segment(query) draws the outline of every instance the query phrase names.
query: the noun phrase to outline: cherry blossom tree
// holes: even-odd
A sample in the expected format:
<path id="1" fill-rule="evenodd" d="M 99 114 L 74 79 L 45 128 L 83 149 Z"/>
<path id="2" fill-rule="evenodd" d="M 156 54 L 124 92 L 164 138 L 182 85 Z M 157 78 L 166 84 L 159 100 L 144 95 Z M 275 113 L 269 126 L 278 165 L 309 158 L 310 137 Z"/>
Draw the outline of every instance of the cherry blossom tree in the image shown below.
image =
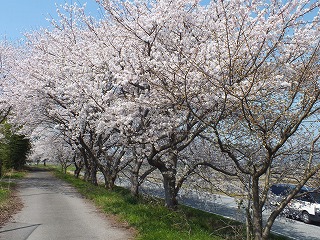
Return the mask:
<path id="1" fill-rule="evenodd" d="M 63 172 L 66 173 L 68 167 L 74 163 L 77 152 L 75 150 L 73 145 L 68 142 L 69 138 L 65 138 L 61 133 L 53 128 L 44 128 L 43 126 L 39 127 L 34 130 L 30 136 L 32 140 L 33 149 L 32 153 L 29 157 L 29 160 L 38 162 L 41 161 L 49 161 L 54 164 L 59 164 L 61 167 Z"/>
<path id="2" fill-rule="evenodd" d="M 166 205 L 171 208 L 175 208 L 177 204 L 176 196 L 180 188 L 176 178 L 179 153 L 191 143 L 206 127 L 191 111 L 196 111 L 202 118 L 209 112 L 214 112 L 216 107 L 196 108 L 191 109 L 187 107 L 185 94 L 194 96 L 201 88 L 192 82 L 198 72 L 194 66 L 186 60 L 185 51 L 189 51 L 190 43 L 186 42 L 188 37 L 192 35 L 192 30 L 188 28 L 187 23 L 196 19 L 196 10 L 197 1 L 176 1 L 166 5 L 164 1 L 155 2 L 151 1 L 135 1 L 131 2 L 113 1 L 101 2 L 107 12 L 108 16 L 116 25 L 115 30 L 118 44 L 119 58 L 121 69 L 117 66 L 112 70 L 116 75 L 119 82 L 126 92 L 134 96 L 133 103 L 136 107 L 136 113 L 130 124 L 123 130 L 131 143 L 143 146 L 144 154 L 141 158 L 147 159 L 148 163 L 159 170 L 162 174 L 165 194 Z M 171 19 L 178 19 L 172 22 Z"/>
<path id="3" fill-rule="evenodd" d="M 102 0 L 98 1 L 105 10 L 105 17 L 98 22 L 84 14 L 83 8 L 68 4 L 59 12 L 61 21 L 52 21 L 54 28 L 50 30 L 41 30 L 27 35 L 29 41 L 24 49 L 19 49 L 21 58 L 13 60 L 12 81 L 6 87 L 7 98 L 12 105 L 13 120 L 23 125 L 26 132 L 31 132 L 40 125 L 48 127 L 60 133 L 68 143 L 78 149 L 92 181 L 96 183 L 96 173 L 99 168 L 104 176 L 106 187 L 112 188 L 119 173 L 125 169 L 130 169 L 133 184 L 132 191 L 136 194 L 140 179 L 157 168 L 162 176 L 166 205 L 174 209 L 177 205 L 177 195 L 187 177 L 200 167 L 218 171 L 220 175 L 236 177 L 239 191 L 246 201 L 248 239 L 267 239 L 275 219 L 299 190 L 320 168 L 315 155 L 318 148 L 319 80 L 319 2 L 310 0 L 296 1 L 247 1 L 243 0 L 225 1 L 211 1 L 209 5 L 202 7 L 199 0 L 144 0 L 140 1 Z M 269 188 L 273 183 L 283 181 L 295 172 L 297 178 L 296 187 L 270 214 L 264 223 L 261 212 L 267 203 Z"/>
<path id="4" fill-rule="evenodd" d="M 206 21 L 202 29 L 208 31 L 206 42 L 201 42 L 197 58 L 205 60 L 198 62 L 190 57 L 212 84 L 222 87 L 226 107 L 223 117 L 216 124 L 207 123 L 210 127 L 205 136 L 216 153 L 213 157 L 218 158 L 220 151 L 220 159 L 228 158 L 229 173 L 236 173 L 244 189 L 248 203 L 247 209 L 248 239 L 268 239 L 271 227 L 275 219 L 304 184 L 319 170 L 320 166 L 313 150 L 318 149 L 319 75 L 319 3 L 312 1 L 300 1 L 288 2 L 274 1 L 270 2 L 260 1 L 212 1 L 204 13 Z M 296 174 L 296 187 L 270 214 L 264 223 L 262 217 L 262 212 L 268 197 L 269 188 L 274 182 L 283 181 L 291 175 Z"/>
<path id="5" fill-rule="evenodd" d="M 134 1 L 130 2 L 118 1 L 100 1 L 122 31 L 131 36 L 122 51 L 126 55 L 130 51 L 130 58 L 123 58 L 123 69 L 127 74 L 123 76 L 124 81 L 138 81 L 141 86 L 145 81 L 152 91 L 171 94 L 172 106 L 187 107 L 200 123 L 211 127 L 206 138 L 215 143 L 216 149 L 232 169 L 229 174 L 237 174 L 246 192 L 249 201 L 247 209 L 248 227 L 248 238 L 259 239 L 267 239 L 273 222 L 276 217 L 298 191 L 319 168 L 313 156 L 313 150 L 318 142 L 317 130 L 318 126 L 317 122 L 319 89 L 319 3 L 312 1 L 283 2 L 279 1 L 212 1 L 208 7 L 200 7 L 197 1 Z M 296 188 L 269 217 L 264 225 L 262 219 L 262 210 L 265 204 L 270 186 L 285 164 L 298 164 L 289 158 L 298 156 L 291 149 L 307 150 L 310 154 L 303 163 L 303 170 Z M 160 144 L 151 149 L 149 163 L 161 168 L 161 162 L 174 169 L 176 161 L 178 153 L 173 140 L 170 148 L 164 151 Z M 170 119 L 186 115 L 179 111 L 174 116 L 170 115 Z M 167 96 L 163 94 L 156 104 L 162 103 Z M 297 144 L 304 136 L 308 136 L 304 144 Z M 168 169 L 164 168 L 163 173 L 169 173 Z M 212 110 L 204 113 L 205 108 Z M 184 129 L 180 126 L 172 129 Z M 153 137 L 162 136 L 154 133 Z M 162 118 L 160 122 L 168 122 Z M 161 153 L 157 152 L 157 146 Z"/>
<path id="6" fill-rule="evenodd" d="M 12 80 L 11 71 L 14 67 L 15 58 L 18 56 L 14 53 L 16 53 L 16 49 L 13 45 L 6 41 L 0 41 L 0 122 L 1 128 L 3 128 L 7 118 L 10 113 L 11 109 L 11 105 L 7 98 L 6 97 L 5 86 L 11 82 Z M 0 178 L 2 174 L 2 172 L 3 161 L 1 158 L 0 160 Z M 1 133 L 0 138 L 1 142 L 5 140 L 5 135 Z"/>
<path id="7" fill-rule="evenodd" d="M 6 86 L 11 84 L 14 78 L 11 74 L 12 70 L 16 67 L 15 63 L 21 58 L 17 55 L 17 51 L 20 47 L 18 45 L 16 46 L 6 41 L 0 41 L 0 77 L 1 81 L 0 86 L 0 123 L 2 124 L 9 114 L 11 109 L 11 103 L 7 98 L 8 93 L 6 91 Z"/>
<path id="8" fill-rule="evenodd" d="M 41 124 L 53 127 L 75 144 L 81 153 L 90 179 L 96 184 L 96 173 L 98 169 L 103 173 L 108 188 L 112 187 L 119 171 L 127 165 L 121 160 L 125 149 L 121 144 L 122 140 L 120 127 L 126 124 L 130 111 L 125 110 L 130 108 L 129 101 L 127 104 L 123 95 L 109 69 L 109 61 L 112 61 L 113 49 L 100 40 L 94 32 L 88 30 L 84 23 L 91 20 L 84 15 L 83 8 L 79 8 L 75 5 L 70 6 L 64 5 L 64 11 L 60 12 L 60 22 L 53 21 L 54 28 L 52 31 L 44 30 L 27 35 L 28 39 L 28 57 L 19 64 L 20 68 L 16 72 L 16 84 L 14 98 L 27 99 L 31 101 L 24 100 L 25 105 L 17 105 L 15 109 L 16 113 L 16 121 L 25 122 L 25 128 L 35 126 Z M 115 148 L 120 149 L 120 155 L 116 154 Z M 99 36 L 103 36 L 101 28 Z M 29 111 L 24 111 L 27 105 Z"/>

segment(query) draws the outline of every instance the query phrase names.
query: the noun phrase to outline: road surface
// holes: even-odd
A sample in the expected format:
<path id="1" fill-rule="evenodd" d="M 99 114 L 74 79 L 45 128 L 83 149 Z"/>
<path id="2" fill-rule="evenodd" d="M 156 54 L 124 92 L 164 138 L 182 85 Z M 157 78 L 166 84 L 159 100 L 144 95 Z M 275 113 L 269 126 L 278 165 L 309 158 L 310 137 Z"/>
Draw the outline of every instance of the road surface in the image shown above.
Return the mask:
<path id="1" fill-rule="evenodd" d="M 84 199 L 77 193 L 75 189 L 68 184 L 56 178 L 49 171 L 35 171 L 28 174 L 27 178 L 22 180 L 18 183 L 20 195 L 24 204 L 23 210 L 14 216 L 14 219 L 0 229 L 0 240 L 7 240 L 78 240 L 123 240 L 132 239 L 132 233 L 127 229 L 116 226 L 109 220 L 97 211 L 88 201 Z"/>

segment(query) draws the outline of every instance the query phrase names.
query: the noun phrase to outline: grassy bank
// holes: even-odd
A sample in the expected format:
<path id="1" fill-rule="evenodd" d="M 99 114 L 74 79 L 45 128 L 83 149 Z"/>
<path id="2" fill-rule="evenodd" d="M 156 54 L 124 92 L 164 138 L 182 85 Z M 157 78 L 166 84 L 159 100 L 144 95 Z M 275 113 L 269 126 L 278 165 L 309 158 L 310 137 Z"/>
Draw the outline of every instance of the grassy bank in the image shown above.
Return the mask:
<path id="1" fill-rule="evenodd" d="M 26 174 L 26 172 L 22 171 L 15 171 L 11 170 L 6 172 L 5 171 L 4 175 L 0 181 L 0 213 L 2 209 L 3 211 L 3 207 L 9 205 L 10 197 L 12 196 L 12 192 L 13 192 L 16 186 L 17 185 L 9 180 L 12 179 L 19 179 L 23 178 Z"/>
<path id="2" fill-rule="evenodd" d="M 1 210 L 1 206 L 2 206 L 7 203 L 8 199 L 9 199 L 11 191 L 9 183 L 4 182 L 0 182 L 0 212 Z"/>
<path id="3" fill-rule="evenodd" d="M 108 191 L 102 187 L 97 187 L 85 182 L 70 175 L 65 175 L 60 172 L 56 172 L 58 176 L 76 187 L 81 194 L 94 201 L 95 204 L 106 213 L 116 215 L 119 220 L 125 222 L 138 231 L 136 239 L 141 240 L 170 240 L 174 239 L 205 240 L 214 239 L 218 240 L 227 239 L 244 239 L 244 227 L 241 223 L 199 210 L 184 206 L 179 206 L 179 210 L 172 212 L 165 208 L 162 200 L 150 197 L 141 197 L 138 199 L 132 197 L 127 189 L 120 188 L 116 188 L 112 191 Z M 269 239 L 288 239 L 286 238 L 277 236 L 273 236 Z"/>
<path id="4" fill-rule="evenodd" d="M 0 226 L 1 226 L 7 222 L 11 217 L 11 216 L 22 208 L 22 203 L 20 198 L 15 195 L 15 190 L 16 184 L 5 180 L 1 181 L 0 179 Z M 24 175 L 20 175 L 19 176 L 15 176 L 13 177 L 19 178 Z"/>
<path id="5" fill-rule="evenodd" d="M 6 179 L 19 179 L 24 178 L 27 172 L 25 171 L 16 171 L 13 170 L 9 171 L 5 173 L 3 178 Z"/>

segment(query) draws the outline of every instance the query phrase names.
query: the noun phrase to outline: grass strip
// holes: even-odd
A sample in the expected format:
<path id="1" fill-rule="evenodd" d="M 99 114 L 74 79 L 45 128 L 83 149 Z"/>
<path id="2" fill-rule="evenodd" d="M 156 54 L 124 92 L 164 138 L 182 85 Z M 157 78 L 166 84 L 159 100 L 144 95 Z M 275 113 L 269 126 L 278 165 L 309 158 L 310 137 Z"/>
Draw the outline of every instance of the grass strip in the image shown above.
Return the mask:
<path id="1" fill-rule="evenodd" d="M 17 184 L 15 180 L 24 178 L 26 176 L 27 172 L 26 170 L 21 170 L 19 171 L 11 169 L 7 169 L 0 180 L 0 227 L 8 222 L 13 215 L 22 209 L 23 205 L 21 199 L 17 194 Z"/>
<path id="2" fill-rule="evenodd" d="M 10 196 L 11 191 L 10 189 L 10 185 L 13 183 L 1 182 L 0 183 L 0 209 L 1 211 L 1 206 L 2 206 L 6 203 Z"/>
<path id="3" fill-rule="evenodd" d="M 241 239 L 245 239 L 244 224 L 213 214 L 185 206 L 180 205 L 178 211 L 171 211 L 164 207 L 163 200 L 151 197 L 144 196 L 139 198 L 134 198 L 127 189 L 117 187 L 113 190 L 109 191 L 100 186 L 95 186 L 80 179 L 78 179 L 68 174 L 66 175 L 56 170 L 57 176 L 70 183 L 77 188 L 79 192 L 87 198 L 93 200 L 96 205 L 106 213 L 116 215 L 120 220 L 125 222 L 138 231 L 136 238 L 138 240 L 173 240 L 171 239 L 180 240 L 203 240 Z M 269 239 L 280 240 L 285 240 L 289 238 L 273 235 Z"/>
<path id="4" fill-rule="evenodd" d="M 16 185 L 15 183 L 3 182 L 0 181 L 0 226 L 1 226 L 7 222 L 13 214 L 20 210 L 22 206 L 22 204 L 19 198 L 14 194 Z"/>
<path id="5" fill-rule="evenodd" d="M 26 172 L 24 171 L 18 171 L 13 170 L 6 172 L 3 177 L 5 179 L 21 179 L 25 177 L 26 176 Z"/>

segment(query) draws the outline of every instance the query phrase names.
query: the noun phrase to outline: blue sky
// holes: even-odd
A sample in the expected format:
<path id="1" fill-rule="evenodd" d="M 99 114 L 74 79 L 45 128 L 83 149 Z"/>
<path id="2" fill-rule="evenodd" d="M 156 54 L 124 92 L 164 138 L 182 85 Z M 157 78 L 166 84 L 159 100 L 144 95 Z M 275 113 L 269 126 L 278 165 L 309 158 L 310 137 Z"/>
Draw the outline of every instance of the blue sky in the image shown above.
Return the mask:
<path id="1" fill-rule="evenodd" d="M 87 12 L 95 16 L 100 16 L 98 9 L 99 7 L 94 0 L 27 0 L 0 0 L 0 39 L 6 38 L 6 39 L 14 41 L 24 37 L 22 33 L 27 32 L 38 29 L 41 27 L 45 27 L 49 26 L 49 22 L 46 20 L 50 15 L 55 18 L 57 18 L 55 2 L 59 5 L 67 3 L 71 3 L 76 2 L 80 5 L 87 3 Z"/>
<path id="2" fill-rule="evenodd" d="M 23 38 L 23 33 L 28 32 L 39 29 L 41 27 L 48 27 L 50 24 L 46 19 L 51 16 L 56 19 L 57 17 L 56 11 L 56 7 L 55 3 L 58 5 L 62 5 L 66 3 L 71 4 L 77 2 L 80 6 L 87 2 L 86 12 L 89 14 L 98 18 L 101 16 L 101 11 L 99 11 L 99 7 L 94 0 L 0 0 L 0 40 L 6 38 L 7 40 L 14 41 Z M 202 3 L 206 4 L 211 0 L 203 0 Z"/>

